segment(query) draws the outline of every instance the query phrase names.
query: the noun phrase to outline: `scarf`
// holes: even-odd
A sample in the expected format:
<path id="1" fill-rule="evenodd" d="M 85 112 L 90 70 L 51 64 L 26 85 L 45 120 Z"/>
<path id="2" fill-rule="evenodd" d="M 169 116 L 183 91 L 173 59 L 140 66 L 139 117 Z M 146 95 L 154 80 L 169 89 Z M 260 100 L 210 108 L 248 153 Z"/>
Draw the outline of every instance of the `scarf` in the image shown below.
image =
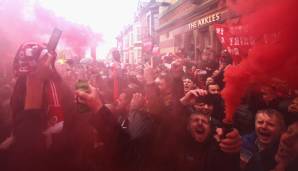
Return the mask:
<path id="1" fill-rule="evenodd" d="M 51 80 L 46 83 L 46 89 L 47 107 L 47 111 L 48 125 L 49 127 L 54 125 L 64 120 L 64 113 L 60 102 L 59 95 L 57 92 L 57 86 L 54 81 Z"/>

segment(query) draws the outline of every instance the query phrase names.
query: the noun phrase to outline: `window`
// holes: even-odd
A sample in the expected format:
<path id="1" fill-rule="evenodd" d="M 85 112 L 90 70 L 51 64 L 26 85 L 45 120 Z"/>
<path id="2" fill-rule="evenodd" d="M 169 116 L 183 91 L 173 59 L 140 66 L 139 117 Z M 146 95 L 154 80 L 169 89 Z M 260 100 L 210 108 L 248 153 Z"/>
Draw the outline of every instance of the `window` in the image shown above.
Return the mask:
<path id="1" fill-rule="evenodd" d="M 149 12 L 147 15 L 147 24 L 148 32 L 148 36 L 151 36 L 152 34 L 152 22 L 151 15 Z"/>
<path id="2" fill-rule="evenodd" d="M 134 64 L 135 62 L 134 51 L 130 51 L 130 63 Z"/>
<path id="3" fill-rule="evenodd" d="M 142 36 L 141 31 L 141 27 L 140 26 L 136 26 L 135 29 L 135 37 L 136 35 L 135 40 L 136 42 L 140 42 L 142 37 L 140 36 Z"/>
<path id="4" fill-rule="evenodd" d="M 154 26 L 153 30 L 156 31 L 154 30 L 158 29 L 159 25 L 159 15 L 158 14 L 154 14 L 153 19 L 154 17 L 153 22 L 154 20 Z"/>
<path id="5" fill-rule="evenodd" d="M 129 47 L 129 40 L 128 35 L 125 36 L 125 40 L 124 49 L 130 48 Z"/>
<path id="6" fill-rule="evenodd" d="M 130 47 L 132 47 L 134 43 L 133 34 L 133 32 L 130 32 Z"/>

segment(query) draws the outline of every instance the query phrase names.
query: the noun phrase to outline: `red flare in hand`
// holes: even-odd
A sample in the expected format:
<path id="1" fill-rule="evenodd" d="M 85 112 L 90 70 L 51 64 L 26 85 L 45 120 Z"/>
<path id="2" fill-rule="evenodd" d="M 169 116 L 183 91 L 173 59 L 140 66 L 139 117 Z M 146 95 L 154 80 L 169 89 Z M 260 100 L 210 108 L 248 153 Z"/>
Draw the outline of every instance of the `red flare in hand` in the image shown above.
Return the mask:
<path id="1" fill-rule="evenodd" d="M 229 67 L 225 73 L 225 79 L 226 85 L 222 93 L 225 103 L 226 120 L 231 121 L 233 120 L 233 115 L 236 109 L 241 102 L 242 97 L 245 96 L 247 89 L 253 85 L 262 85 L 267 84 L 274 78 L 285 81 L 292 88 L 298 88 L 298 81 L 297 77 L 298 69 L 298 42 L 298 25 L 296 21 L 298 17 L 297 1 L 293 0 L 265 0 L 261 1 L 257 0 L 240 0 L 231 7 L 236 9 L 242 16 L 242 24 L 248 26 L 248 30 L 250 35 L 256 38 L 256 45 L 250 49 L 247 57 L 238 65 Z"/>

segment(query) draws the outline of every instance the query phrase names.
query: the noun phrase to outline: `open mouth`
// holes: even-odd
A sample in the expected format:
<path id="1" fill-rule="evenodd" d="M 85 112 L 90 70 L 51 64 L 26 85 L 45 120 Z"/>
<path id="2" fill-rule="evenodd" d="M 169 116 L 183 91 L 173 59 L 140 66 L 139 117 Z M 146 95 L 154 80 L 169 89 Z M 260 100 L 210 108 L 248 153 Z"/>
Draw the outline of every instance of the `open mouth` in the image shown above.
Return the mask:
<path id="1" fill-rule="evenodd" d="M 184 88 L 186 91 L 191 89 L 189 88 L 191 87 L 186 86 Z"/>
<path id="2" fill-rule="evenodd" d="M 263 131 L 259 131 L 259 133 L 262 137 L 267 138 L 271 137 L 271 133 Z"/>
<path id="3" fill-rule="evenodd" d="M 196 131 L 197 134 L 203 134 L 205 131 L 203 127 L 197 127 L 195 131 Z"/>

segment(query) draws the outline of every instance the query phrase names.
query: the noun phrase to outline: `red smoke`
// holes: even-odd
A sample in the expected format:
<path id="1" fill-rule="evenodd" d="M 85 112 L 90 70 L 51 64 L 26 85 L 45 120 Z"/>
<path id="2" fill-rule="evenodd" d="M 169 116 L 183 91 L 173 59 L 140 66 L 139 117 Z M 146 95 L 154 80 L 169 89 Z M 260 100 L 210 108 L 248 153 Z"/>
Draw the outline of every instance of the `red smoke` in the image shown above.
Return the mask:
<path id="1" fill-rule="evenodd" d="M 36 5 L 35 10 L 36 18 L 42 26 L 48 26 L 57 27 L 63 31 L 62 38 L 63 42 L 70 46 L 77 55 L 84 55 L 84 52 L 99 41 L 101 40 L 101 35 L 95 33 L 88 27 L 74 23 L 65 20 L 65 19 L 57 17 L 51 11 L 47 10 L 46 10 L 40 6 Z"/>
<path id="2" fill-rule="evenodd" d="M 262 85 L 267 84 L 274 78 L 282 80 L 288 83 L 291 88 L 298 88 L 298 81 L 297 77 L 298 69 L 298 25 L 297 21 L 298 15 L 297 4 L 296 0 L 239 0 L 236 2 L 230 3 L 230 7 L 238 12 L 242 16 L 241 19 L 243 25 L 247 25 L 248 27 L 249 34 L 256 38 L 256 45 L 250 49 L 248 56 L 238 65 L 230 67 L 225 73 L 225 78 L 226 86 L 221 94 L 225 100 L 226 118 L 228 121 L 232 121 L 233 115 L 237 106 L 241 103 L 241 99 L 245 94 L 248 88 L 254 85 Z"/>
<path id="3" fill-rule="evenodd" d="M 47 42 L 52 31 L 56 27 L 63 31 L 60 45 L 64 44 L 73 50 L 73 52 L 80 56 L 84 54 L 85 50 L 89 48 L 97 42 L 101 40 L 101 36 L 95 33 L 89 28 L 85 26 L 70 22 L 60 17 L 58 17 L 52 12 L 41 7 L 37 2 L 29 4 L 29 0 L 4 0 L 0 2 L 0 56 L 1 58 L 0 63 L 4 66 L 10 62 L 13 58 L 15 54 L 18 47 L 22 43 L 28 41 L 34 41 Z"/>

